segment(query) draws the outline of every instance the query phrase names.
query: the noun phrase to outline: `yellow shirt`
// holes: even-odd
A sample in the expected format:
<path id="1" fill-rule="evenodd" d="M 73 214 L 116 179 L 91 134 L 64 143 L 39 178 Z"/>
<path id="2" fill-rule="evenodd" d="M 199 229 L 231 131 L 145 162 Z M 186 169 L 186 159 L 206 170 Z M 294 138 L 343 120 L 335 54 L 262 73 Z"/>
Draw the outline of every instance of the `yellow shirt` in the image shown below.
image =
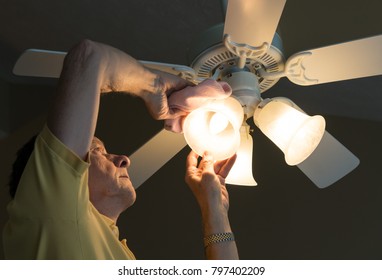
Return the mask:
<path id="1" fill-rule="evenodd" d="M 88 171 L 89 163 L 82 160 L 55 137 L 46 125 L 36 140 L 35 147 L 22 176 L 15 197 L 7 207 L 9 220 L 5 226 L 3 233 L 4 252 L 7 259 L 136 259 L 128 248 L 125 240 L 120 241 L 118 229 L 113 221 L 98 212 L 89 200 L 88 185 Z"/>

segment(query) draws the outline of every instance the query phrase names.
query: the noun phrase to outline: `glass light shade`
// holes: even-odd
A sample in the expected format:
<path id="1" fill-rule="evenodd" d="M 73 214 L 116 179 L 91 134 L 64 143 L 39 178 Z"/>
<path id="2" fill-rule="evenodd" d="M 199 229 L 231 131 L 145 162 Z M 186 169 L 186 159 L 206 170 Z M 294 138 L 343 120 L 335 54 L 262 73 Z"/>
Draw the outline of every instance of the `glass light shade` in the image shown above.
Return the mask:
<path id="1" fill-rule="evenodd" d="M 253 147 L 253 141 L 252 136 L 248 133 L 249 126 L 245 125 L 240 128 L 240 136 L 241 140 L 240 142 L 240 146 L 237 152 L 237 157 L 235 163 L 229 173 L 225 180 L 226 183 L 235 185 L 250 186 L 257 186 L 257 183 L 253 177 L 252 169 Z"/>
<path id="2" fill-rule="evenodd" d="M 183 125 L 184 136 L 187 143 L 198 155 L 203 155 L 206 150 L 212 155 L 215 160 L 219 160 L 228 158 L 236 152 L 240 145 L 240 134 L 239 130 L 243 120 L 243 110 L 239 101 L 232 97 L 228 97 L 227 99 L 215 100 L 191 112 L 186 118 Z"/>
<path id="3" fill-rule="evenodd" d="M 282 101 L 272 100 L 264 106 L 256 116 L 255 122 L 263 133 L 275 143 L 284 153 L 287 164 L 292 165 L 297 165 L 306 159 L 315 149 L 321 140 L 325 130 L 325 119 L 321 116 L 309 116 Z"/>

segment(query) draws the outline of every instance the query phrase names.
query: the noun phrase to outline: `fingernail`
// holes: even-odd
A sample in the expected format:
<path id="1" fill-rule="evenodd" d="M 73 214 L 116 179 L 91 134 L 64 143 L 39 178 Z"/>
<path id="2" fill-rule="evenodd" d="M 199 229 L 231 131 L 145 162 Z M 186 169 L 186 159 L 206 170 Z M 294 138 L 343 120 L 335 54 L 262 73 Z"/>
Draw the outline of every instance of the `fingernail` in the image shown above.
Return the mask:
<path id="1" fill-rule="evenodd" d="M 221 83 L 222 87 L 225 92 L 225 93 L 230 94 L 231 94 L 232 90 L 232 89 L 228 83 Z"/>
<path id="2" fill-rule="evenodd" d="M 211 153 L 206 151 L 205 153 L 204 151 L 203 158 L 205 161 L 209 161 L 213 162 L 214 161 L 213 157 Z"/>

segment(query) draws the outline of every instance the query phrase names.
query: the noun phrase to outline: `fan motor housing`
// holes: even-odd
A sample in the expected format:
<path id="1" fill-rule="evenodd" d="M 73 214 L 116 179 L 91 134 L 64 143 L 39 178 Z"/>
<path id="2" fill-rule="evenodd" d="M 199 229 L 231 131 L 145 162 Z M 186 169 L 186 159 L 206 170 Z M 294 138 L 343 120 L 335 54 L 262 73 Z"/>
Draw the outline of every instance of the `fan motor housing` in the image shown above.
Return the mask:
<path id="1" fill-rule="evenodd" d="M 224 26 L 223 24 L 219 24 L 207 30 L 201 34 L 192 48 L 190 48 L 189 55 L 191 63 L 190 64 L 195 71 L 198 78 L 202 79 L 213 78 L 217 80 L 221 80 L 225 76 L 238 71 L 243 71 L 243 69 L 238 69 L 237 64 L 238 57 L 231 53 L 224 45 L 222 41 Z M 261 68 L 265 69 L 268 73 L 282 72 L 284 70 L 285 60 L 283 53 L 282 40 L 278 33 L 275 33 L 272 43 L 267 52 L 259 57 L 253 58 L 247 58 L 244 71 L 252 72 L 257 76 L 261 93 L 267 90 L 277 83 L 280 78 L 268 77 L 262 77 L 257 70 Z"/>

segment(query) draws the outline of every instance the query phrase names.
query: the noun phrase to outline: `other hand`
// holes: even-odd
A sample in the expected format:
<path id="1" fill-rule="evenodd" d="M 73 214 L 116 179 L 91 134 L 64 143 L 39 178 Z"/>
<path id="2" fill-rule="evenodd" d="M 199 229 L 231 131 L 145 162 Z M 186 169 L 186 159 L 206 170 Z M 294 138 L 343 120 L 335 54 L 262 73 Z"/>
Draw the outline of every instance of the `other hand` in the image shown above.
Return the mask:
<path id="1" fill-rule="evenodd" d="M 187 158 L 186 165 L 186 172 L 185 181 L 186 181 L 197 200 L 202 212 L 214 209 L 228 211 L 229 205 L 229 198 L 227 190 L 225 186 L 225 180 L 236 159 L 236 155 L 233 156 L 225 160 L 218 161 L 214 163 L 212 156 L 207 153 L 206 152 L 198 165 L 198 159 L 199 157 L 195 152 L 191 151 Z"/>

